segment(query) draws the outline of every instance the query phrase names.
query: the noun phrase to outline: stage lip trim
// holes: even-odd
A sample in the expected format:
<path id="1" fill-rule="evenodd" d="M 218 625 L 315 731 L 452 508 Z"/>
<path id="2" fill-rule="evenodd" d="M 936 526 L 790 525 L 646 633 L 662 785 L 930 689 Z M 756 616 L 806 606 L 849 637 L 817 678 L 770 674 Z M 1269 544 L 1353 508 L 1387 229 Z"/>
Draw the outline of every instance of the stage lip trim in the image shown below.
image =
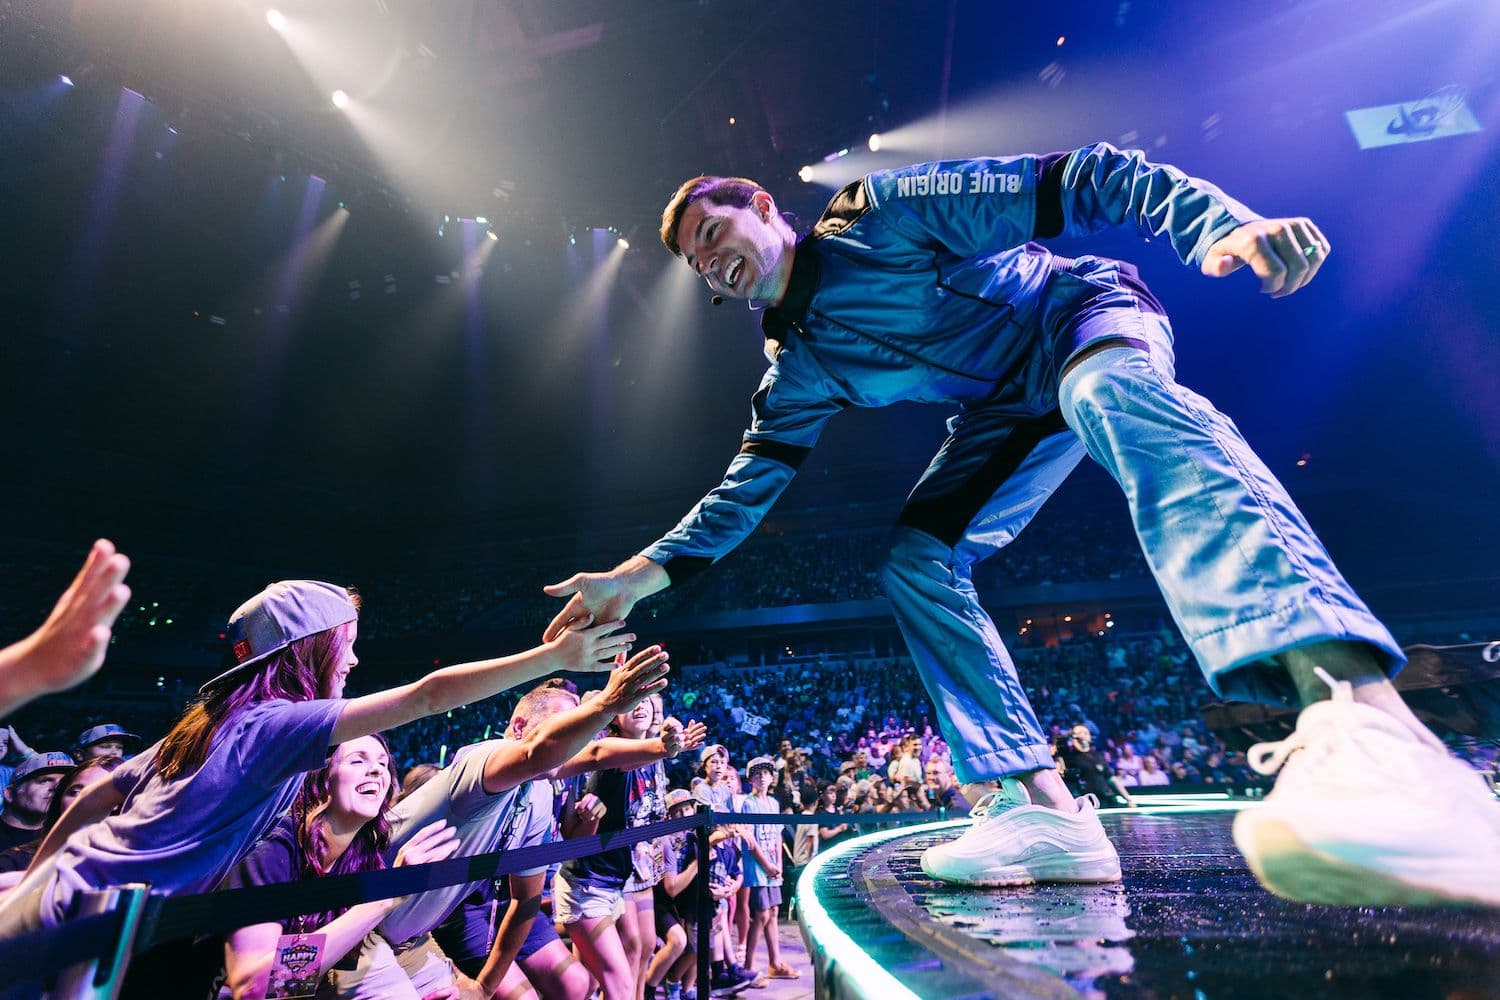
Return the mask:
<path id="1" fill-rule="evenodd" d="M 799 917 L 820 988 L 815 995 L 821 997 L 856 998 L 860 1000 L 925 1000 L 880 965 L 838 926 L 818 898 L 817 881 L 825 867 L 849 855 L 896 838 L 967 827 L 969 818 L 897 827 L 854 838 L 815 856 L 798 878 L 796 889 Z M 1149 797 L 1153 804 L 1100 810 L 1111 813 L 1151 815 L 1236 811 L 1259 804 L 1255 800 L 1234 798 L 1227 793 L 1162 794 Z"/>
<path id="2" fill-rule="evenodd" d="M 825 989 L 818 996 L 850 996 L 876 1000 L 923 1000 L 880 965 L 836 925 L 818 897 L 816 883 L 821 871 L 830 863 L 885 841 L 914 834 L 961 828 L 969 824 L 968 818 L 904 826 L 855 838 L 815 856 L 797 880 L 797 894 L 800 918 L 815 967 L 824 973 L 818 977 Z M 842 989 L 834 989 L 826 980 L 837 970 Z"/>

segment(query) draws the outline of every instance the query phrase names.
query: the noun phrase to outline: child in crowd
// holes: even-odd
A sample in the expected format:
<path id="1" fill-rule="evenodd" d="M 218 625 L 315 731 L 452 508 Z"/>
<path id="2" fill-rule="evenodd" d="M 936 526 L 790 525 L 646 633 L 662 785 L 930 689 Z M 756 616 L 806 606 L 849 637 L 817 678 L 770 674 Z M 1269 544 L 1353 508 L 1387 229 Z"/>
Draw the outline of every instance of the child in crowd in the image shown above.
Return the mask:
<path id="1" fill-rule="evenodd" d="M 716 996 L 730 995 L 752 985 L 757 977 L 736 962 L 737 943 L 732 916 L 732 904 L 743 885 L 742 840 L 745 831 L 736 825 L 716 828 L 711 836 L 712 858 L 709 878 L 711 895 L 715 908 L 709 918 L 714 922 L 711 934 L 711 988 Z"/>
<path id="2" fill-rule="evenodd" d="M 780 961 L 777 919 L 782 900 L 782 826 L 774 824 L 755 824 L 748 827 L 748 834 L 745 839 L 744 881 L 748 889 L 749 929 L 745 947 L 744 967 L 751 972 L 755 971 L 754 955 L 758 939 L 764 939 L 768 958 L 768 976 L 777 979 L 795 979 L 800 974 Z M 776 777 L 775 763 L 768 757 L 756 757 L 747 766 L 751 789 L 740 809 L 746 814 L 780 815 L 779 803 L 769 794 Z M 763 983 L 764 979 L 758 975 L 756 982 Z"/>
<path id="3" fill-rule="evenodd" d="M 301 787 L 302 773 L 323 767 L 330 747 L 491 696 L 508 687 L 560 669 L 595 670 L 629 647 L 632 637 L 616 621 L 567 630 L 551 642 L 518 655 L 439 669 L 412 683 L 350 700 L 342 698 L 345 680 L 358 661 L 354 651 L 359 606 L 347 588 L 316 581 L 283 581 L 267 588 L 240 607 L 229 622 L 236 665 L 204 686 L 199 697 L 162 740 L 87 790 L 72 805 L 45 839 L 23 883 L 0 900 L 0 937 L 56 925 L 73 914 L 79 894 L 95 886 L 148 882 L 164 893 L 203 892 L 215 886 L 288 809 Z"/>
<path id="4" fill-rule="evenodd" d="M 699 918 L 695 883 L 698 872 L 696 840 L 693 831 L 685 831 L 663 839 L 664 875 L 654 888 L 655 934 L 663 944 L 651 958 L 645 975 L 644 1000 L 681 1000 L 684 983 L 691 981 L 696 971 L 697 922 Z M 667 816 L 671 819 L 683 818 L 695 812 L 697 801 L 687 790 L 674 789 L 666 795 Z"/>

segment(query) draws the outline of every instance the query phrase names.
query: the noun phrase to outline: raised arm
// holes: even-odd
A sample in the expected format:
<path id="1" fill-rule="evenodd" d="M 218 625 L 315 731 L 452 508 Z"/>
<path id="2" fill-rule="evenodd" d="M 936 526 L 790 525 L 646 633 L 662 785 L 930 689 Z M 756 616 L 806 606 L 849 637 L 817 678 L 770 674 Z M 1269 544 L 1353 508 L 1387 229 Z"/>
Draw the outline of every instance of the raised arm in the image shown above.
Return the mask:
<path id="1" fill-rule="evenodd" d="M 549 717 L 519 740 L 501 742 L 489 755 L 485 763 L 483 786 L 486 792 L 495 794 L 563 765 L 588 744 L 615 715 L 628 712 L 652 693 L 665 687 L 668 655 L 659 645 L 642 651 L 611 672 L 608 682 L 603 690 L 584 700 L 575 708 Z M 568 777 L 573 772 L 559 772 L 558 777 Z"/>
<path id="2" fill-rule="evenodd" d="M 607 668 L 619 653 L 627 651 L 636 636 L 620 632 L 623 622 L 611 621 L 598 625 L 580 625 L 562 630 L 544 645 L 507 657 L 457 665 L 437 670 L 409 684 L 353 699 L 346 705 L 332 734 L 331 745 L 392 728 L 492 696 L 506 689 L 529 682 L 558 670 L 595 671 Z"/>
<path id="3" fill-rule="evenodd" d="M 566 762 L 558 772 L 557 777 L 564 778 L 587 772 L 606 769 L 627 770 L 641 767 L 702 746 L 707 732 L 702 723 L 693 721 L 679 735 L 665 731 L 662 737 L 647 739 L 634 739 L 619 737 L 607 737 L 593 741 Z"/>
<path id="4" fill-rule="evenodd" d="M 848 405 L 837 385 L 795 340 L 788 341 L 752 399 L 752 423 L 721 484 L 706 494 L 670 532 L 608 573 L 581 573 L 543 589 L 549 596 L 570 598 L 543 634 L 547 641 L 583 617 L 623 617 L 640 599 L 704 571 L 748 537 L 779 498 L 818 439 L 828 419 Z"/>
<path id="5" fill-rule="evenodd" d="M 1288 296 L 1311 281 L 1332 249 L 1328 240 L 1310 219 L 1303 217 L 1264 219 L 1207 181 L 1195 178 L 1170 165 L 1151 163 L 1140 150 L 1122 151 L 1104 142 L 1065 155 L 1043 158 L 1038 199 L 1038 236 L 1073 236 L 1113 227 L 1132 228 L 1143 235 L 1167 238 L 1181 262 L 1198 267 L 1205 276 L 1224 277 L 1247 265 L 1262 281 L 1261 291 L 1276 297 Z"/>
<path id="6" fill-rule="evenodd" d="M 961 256 L 991 254 L 1037 239 L 1081 236 L 1107 229 L 1128 228 L 1143 236 L 1165 238 L 1182 262 L 1199 268 L 1206 275 L 1220 278 L 1246 265 L 1262 278 L 1262 291 L 1278 296 L 1290 294 L 1309 281 L 1330 251 L 1329 242 L 1307 218 L 1264 219 L 1210 183 L 1170 165 L 1150 162 L 1141 150 L 1120 150 L 1105 142 L 1068 152 L 928 163 L 870 174 L 847 196 L 868 201 L 892 230 L 903 234 L 908 245 L 922 247 L 935 242 Z"/>
<path id="7" fill-rule="evenodd" d="M 112 625 L 130 597 L 130 590 L 123 582 L 130 566 L 128 558 L 116 552 L 111 542 L 102 539 L 95 542 L 85 562 L 44 623 L 29 636 L 0 650 L 0 719 L 36 697 L 70 688 L 92 676 L 101 666 L 109 643 Z"/>

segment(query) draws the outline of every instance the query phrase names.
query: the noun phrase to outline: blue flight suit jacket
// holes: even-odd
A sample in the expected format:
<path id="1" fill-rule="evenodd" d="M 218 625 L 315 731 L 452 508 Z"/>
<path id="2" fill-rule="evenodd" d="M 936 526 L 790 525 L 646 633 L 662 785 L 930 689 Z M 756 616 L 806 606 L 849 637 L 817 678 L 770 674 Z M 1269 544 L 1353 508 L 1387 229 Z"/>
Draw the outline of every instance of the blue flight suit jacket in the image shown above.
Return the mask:
<path id="1" fill-rule="evenodd" d="M 1150 311 L 1161 310 L 1129 264 L 1095 257 L 1064 259 L 1031 241 L 1036 238 L 1075 237 L 1108 228 L 1132 227 L 1144 235 L 1166 238 L 1183 263 L 1199 267 L 1213 243 L 1240 225 L 1260 217 L 1213 186 L 1168 166 L 1102 143 L 1068 153 L 925 163 L 871 174 L 839 191 L 810 234 L 798 244 L 787 295 L 763 316 L 771 365 L 752 399 L 752 422 L 723 479 L 666 535 L 642 551 L 678 582 L 710 566 L 748 536 L 781 494 L 829 418 L 848 406 L 875 407 L 906 401 L 1013 407 L 1020 416 L 1055 409 L 1058 374 L 1069 357 L 1088 345 L 1070 322 L 1082 306 L 1112 299 Z"/>

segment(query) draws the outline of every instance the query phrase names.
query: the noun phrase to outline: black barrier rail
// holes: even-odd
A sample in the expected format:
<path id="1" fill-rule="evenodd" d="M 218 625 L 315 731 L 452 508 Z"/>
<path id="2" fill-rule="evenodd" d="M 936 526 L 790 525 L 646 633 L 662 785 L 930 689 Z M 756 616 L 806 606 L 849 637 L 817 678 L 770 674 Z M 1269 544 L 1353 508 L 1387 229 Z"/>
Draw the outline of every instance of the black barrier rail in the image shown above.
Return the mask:
<path id="1" fill-rule="evenodd" d="M 711 812 L 705 806 L 693 815 L 614 832 L 515 850 L 506 850 L 413 866 L 190 895 L 154 896 L 147 902 L 131 951 L 136 954 L 173 939 L 214 935 L 251 925 L 473 882 L 582 857 L 689 830 L 702 831 L 700 845 L 709 827 L 717 825 L 875 825 L 929 822 L 945 818 L 945 812 L 792 814 Z M 45 979 L 79 963 L 108 958 L 117 948 L 123 917 L 118 911 L 78 919 L 0 942 L 0 970 L 21 970 L 31 979 Z M 698 880 L 707 894 L 708 864 L 700 864 Z M 700 973 L 706 978 L 707 954 L 700 952 Z"/>
<path id="2" fill-rule="evenodd" d="M 298 915 L 321 912 L 365 902 L 415 894 L 465 883 L 486 881 L 495 877 L 586 856 L 703 826 L 704 820 L 696 815 L 639 827 L 516 850 L 500 851 L 413 866 L 306 880 L 301 882 L 256 886 L 197 895 L 159 898 L 155 921 L 150 911 L 143 920 L 142 935 L 146 940 L 136 948 L 136 952 L 174 938 L 218 933 Z"/>

